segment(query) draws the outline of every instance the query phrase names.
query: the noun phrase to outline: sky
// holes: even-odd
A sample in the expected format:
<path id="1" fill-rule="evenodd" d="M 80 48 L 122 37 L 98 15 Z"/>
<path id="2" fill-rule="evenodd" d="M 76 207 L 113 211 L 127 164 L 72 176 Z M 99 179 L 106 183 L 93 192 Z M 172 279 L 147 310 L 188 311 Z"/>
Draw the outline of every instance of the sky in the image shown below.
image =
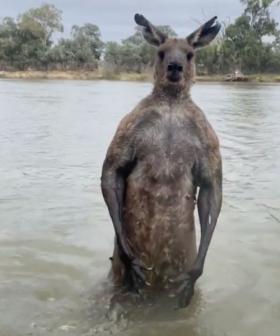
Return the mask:
<path id="1" fill-rule="evenodd" d="M 99 25 L 103 41 L 120 41 L 125 38 L 134 33 L 135 24 L 133 18 L 135 13 L 144 14 L 154 25 L 169 25 L 176 31 L 179 36 L 185 36 L 189 34 L 201 24 L 213 16 L 217 15 L 220 21 L 225 22 L 233 21 L 242 11 L 242 6 L 239 0 L 173 0 L 169 1 L 165 0 L 67 0 L 49 0 L 44 1 L 38 0 L 0 0 L 1 18 L 8 16 L 17 17 L 17 15 L 33 7 L 38 7 L 44 3 L 50 3 L 54 5 L 63 12 L 62 17 L 65 31 L 64 35 L 68 36 L 71 30 L 71 26 L 75 24 L 81 25 L 88 22 Z M 280 7 L 272 9 L 273 16 L 280 22 Z"/>

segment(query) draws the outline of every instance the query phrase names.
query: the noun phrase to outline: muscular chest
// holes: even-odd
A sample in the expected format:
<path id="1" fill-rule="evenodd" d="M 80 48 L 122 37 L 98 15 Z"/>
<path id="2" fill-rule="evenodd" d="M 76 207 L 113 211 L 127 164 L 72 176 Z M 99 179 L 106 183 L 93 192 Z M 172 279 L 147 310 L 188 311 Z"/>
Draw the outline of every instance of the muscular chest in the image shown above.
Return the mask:
<path id="1" fill-rule="evenodd" d="M 138 158 L 143 160 L 155 157 L 162 160 L 166 160 L 174 162 L 174 164 L 179 160 L 192 160 L 200 148 L 200 141 L 197 127 L 194 121 L 189 117 L 178 113 L 162 114 L 156 111 L 151 111 L 142 117 L 137 126 L 135 141 L 136 154 Z"/>
<path id="2" fill-rule="evenodd" d="M 192 170 L 199 154 L 201 146 L 197 128 L 193 120 L 179 113 L 165 114 L 161 114 L 155 111 L 152 111 L 144 116 L 138 123 L 134 141 L 135 147 L 135 154 L 137 158 L 138 168 L 134 173 L 138 176 L 146 176 L 160 182 L 169 183 L 187 176 L 191 179 Z"/>

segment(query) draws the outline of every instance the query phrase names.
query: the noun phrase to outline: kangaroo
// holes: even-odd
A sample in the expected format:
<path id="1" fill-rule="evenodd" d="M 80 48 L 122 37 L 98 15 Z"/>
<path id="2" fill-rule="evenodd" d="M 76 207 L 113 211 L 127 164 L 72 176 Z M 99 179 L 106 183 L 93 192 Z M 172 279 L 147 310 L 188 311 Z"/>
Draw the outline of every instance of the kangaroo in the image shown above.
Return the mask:
<path id="1" fill-rule="evenodd" d="M 186 38 L 170 38 L 153 25 L 143 15 L 135 14 L 135 21 L 141 27 L 144 38 L 157 49 L 154 77 L 154 87 L 152 93 L 145 98 L 121 121 L 110 145 L 102 168 L 101 189 L 112 220 L 115 232 L 115 245 L 112 260 L 111 274 L 115 285 L 134 291 L 167 292 L 175 289 L 180 308 L 189 304 L 193 295 L 196 281 L 202 275 L 206 256 L 221 208 L 222 200 L 222 163 L 217 136 L 201 110 L 191 99 L 190 90 L 195 78 L 195 50 L 209 44 L 217 35 L 221 26 L 215 17 L 205 23 Z M 194 211 L 197 203 L 201 232 L 201 236 L 198 249 L 196 243 L 196 235 L 194 221 Z"/>

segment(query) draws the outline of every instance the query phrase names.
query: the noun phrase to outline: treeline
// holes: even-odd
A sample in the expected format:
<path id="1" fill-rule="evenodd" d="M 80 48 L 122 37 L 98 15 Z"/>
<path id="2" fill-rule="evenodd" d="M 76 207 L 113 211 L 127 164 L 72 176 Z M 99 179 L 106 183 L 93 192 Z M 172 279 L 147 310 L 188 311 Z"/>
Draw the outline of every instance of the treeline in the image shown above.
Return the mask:
<path id="1" fill-rule="evenodd" d="M 1 20 L 0 27 L 0 70 L 94 70 L 98 68 L 114 73 L 121 72 L 136 72 L 141 73 L 153 66 L 155 50 L 144 41 L 139 30 L 120 43 L 114 42 L 103 43 L 99 27 L 92 23 L 88 23 L 81 26 L 73 25 L 70 38 L 61 38 L 53 42 L 54 34 L 63 33 L 62 12 L 52 5 L 46 4 L 38 8 L 33 8 L 15 18 L 7 17 Z M 271 16 L 271 11 L 277 4 L 278 0 L 240 0 L 244 6 L 244 12 L 232 24 L 224 25 L 222 34 L 210 47 L 200 50 L 197 54 L 198 73 L 203 74 L 215 74 L 226 73 L 239 70 L 245 73 L 262 72 L 280 72 L 280 33 L 278 29 L 278 24 Z M 159 27 L 170 36 L 176 36 L 175 32 L 168 26 Z"/>
<path id="2" fill-rule="evenodd" d="M 211 45 L 207 48 L 200 51 L 197 60 L 201 71 L 207 72 L 211 74 L 225 73 L 230 71 L 239 70 L 248 73 L 280 72 L 280 33 L 278 29 L 278 24 L 271 16 L 272 7 L 279 5 L 279 1 L 273 0 L 240 0 L 245 7 L 244 11 L 241 16 L 236 19 L 234 23 L 227 25 L 224 24 L 224 29 L 220 37 L 216 43 Z"/>
<path id="3" fill-rule="evenodd" d="M 0 69 L 5 70 L 24 70 L 28 69 L 45 70 L 50 70 L 55 69 L 66 70 L 87 69 L 91 70 L 97 68 L 105 43 L 101 41 L 101 36 L 99 28 L 95 25 L 90 23 L 81 26 L 73 25 L 70 38 L 61 38 L 55 45 L 52 40 L 54 33 L 63 33 L 63 28 L 61 16 L 62 12 L 53 5 L 46 4 L 40 7 L 32 9 L 22 14 L 16 19 L 8 17 L 4 18 L 0 25 Z"/>

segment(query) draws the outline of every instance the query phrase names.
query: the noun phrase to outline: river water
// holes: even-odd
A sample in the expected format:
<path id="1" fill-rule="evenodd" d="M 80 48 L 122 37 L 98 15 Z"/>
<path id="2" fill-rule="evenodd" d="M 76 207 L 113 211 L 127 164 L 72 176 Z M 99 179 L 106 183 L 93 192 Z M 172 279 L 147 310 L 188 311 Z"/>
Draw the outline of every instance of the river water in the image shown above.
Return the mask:
<path id="1" fill-rule="evenodd" d="M 100 293 L 110 265 L 113 242 L 113 228 L 100 192 L 100 171 L 107 147 L 120 119 L 133 108 L 135 104 L 152 89 L 149 83 L 98 81 L 32 81 L 0 80 L 0 336 L 47 335 L 154 335 L 223 336 L 227 335 L 250 336 L 279 336 L 280 320 L 280 129 L 280 85 L 247 85 L 197 84 L 193 89 L 193 98 L 203 109 L 220 137 L 224 167 L 224 201 L 221 216 L 207 257 L 205 270 L 191 305 L 185 310 L 175 310 L 171 307 L 164 307 L 159 312 L 148 306 L 133 315 L 116 321 L 115 316 L 105 317 L 107 302 Z"/>

